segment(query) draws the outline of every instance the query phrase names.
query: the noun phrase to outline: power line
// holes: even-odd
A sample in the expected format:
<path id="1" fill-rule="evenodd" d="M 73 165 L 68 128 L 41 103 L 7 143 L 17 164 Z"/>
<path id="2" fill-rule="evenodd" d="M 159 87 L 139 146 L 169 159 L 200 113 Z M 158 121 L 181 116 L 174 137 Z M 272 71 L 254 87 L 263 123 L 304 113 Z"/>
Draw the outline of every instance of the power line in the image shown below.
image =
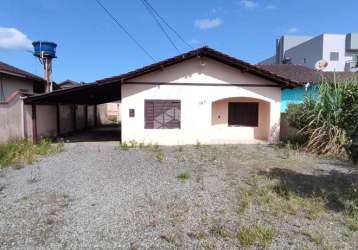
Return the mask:
<path id="1" fill-rule="evenodd" d="M 146 0 L 141 0 L 143 1 L 147 4 L 146 5 L 150 7 L 150 8 L 160 19 L 176 36 L 186 45 L 191 49 L 193 49 L 193 48 L 190 44 L 186 42 L 184 38 L 165 20 L 151 4 Z"/>
<path id="2" fill-rule="evenodd" d="M 168 40 L 177 51 L 179 54 L 180 52 L 180 51 L 165 29 L 164 29 L 162 25 L 155 14 L 151 9 L 146 3 L 144 0 L 140 0 L 145 7 L 148 12 L 152 17 L 155 21 L 164 34 Z"/>
<path id="3" fill-rule="evenodd" d="M 127 35 L 146 55 L 152 60 L 155 62 L 156 62 L 155 58 L 135 39 L 124 26 L 120 23 L 118 19 L 112 15 L 110 11 L 98 0 L 95 0 L 100 7 L 109 15 L 112 19 Z"/>

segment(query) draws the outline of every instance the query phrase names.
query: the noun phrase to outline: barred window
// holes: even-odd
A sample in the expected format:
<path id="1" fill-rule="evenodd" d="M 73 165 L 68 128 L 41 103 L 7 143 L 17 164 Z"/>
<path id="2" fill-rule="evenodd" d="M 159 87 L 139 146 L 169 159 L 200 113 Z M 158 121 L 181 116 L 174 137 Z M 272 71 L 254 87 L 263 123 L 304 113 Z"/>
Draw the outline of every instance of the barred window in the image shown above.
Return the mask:
<path id="1" fill-rule="evenodd" d="M 181 106 L 179 100 L 145 100 L 145 129 L 175 129 L 180 128 L 181 124 L 180 119 L 180 112 Z"/>

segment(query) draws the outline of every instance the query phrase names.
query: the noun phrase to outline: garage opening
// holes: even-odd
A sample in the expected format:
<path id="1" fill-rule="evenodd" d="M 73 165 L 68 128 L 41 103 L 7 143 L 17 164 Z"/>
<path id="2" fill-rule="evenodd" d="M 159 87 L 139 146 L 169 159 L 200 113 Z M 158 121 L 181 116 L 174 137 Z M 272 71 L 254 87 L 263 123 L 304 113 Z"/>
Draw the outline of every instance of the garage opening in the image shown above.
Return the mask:
<path id="1" fill-rule="evenodd" d="M 105 141 L 121 141 L 121 105 L 121 83 L 114 82 L 109 84 L 102 84 L 96 83 L 83 85 L 66 89 L 56 90 L 49 93 L 32 96 L 24 99 L 24 116 L 25 136 L 31 139 L 36 143 L 41 137 L 62 138 L 67 142 L 82 142 Z"/>

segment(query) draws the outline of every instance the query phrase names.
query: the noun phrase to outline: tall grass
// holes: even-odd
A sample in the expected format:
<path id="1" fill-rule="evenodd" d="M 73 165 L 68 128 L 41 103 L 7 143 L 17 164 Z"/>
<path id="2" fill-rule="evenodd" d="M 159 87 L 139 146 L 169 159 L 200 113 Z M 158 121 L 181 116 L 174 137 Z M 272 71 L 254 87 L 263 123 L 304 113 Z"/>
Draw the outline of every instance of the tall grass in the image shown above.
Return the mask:
<path id="1" fill-rule="evenodd" d="M 311 152 L 327 155 L 344 156 L 348 156 L 356 162 L 358 159 L 358 84 L 355 79 L 343 81 L 334 79 L 322 79 L 319 88 L 319 92 L 318 96 L 306 96 L 304 103 L 295 108 L 292 113 L 288 115 L 290 124 L 299 129 L 299 133 L 303 135 L 307 140 L 306 145 L 306 149 Z"/>
<path id="2" fill-rule="evenodd" d="M 7 144 L 0 144 L 0 168 L 12 165 L 27 163 L 30 164 L 39 156 L 43 155 L 47 155 L 58 152 L 62 151 L 63 147 L 63 142 L 58 143 L 53 145 L 49 139 L 41 139 L 37 144 L 33 144 L 27 140 L 23 140 L 11 142 Z"/>

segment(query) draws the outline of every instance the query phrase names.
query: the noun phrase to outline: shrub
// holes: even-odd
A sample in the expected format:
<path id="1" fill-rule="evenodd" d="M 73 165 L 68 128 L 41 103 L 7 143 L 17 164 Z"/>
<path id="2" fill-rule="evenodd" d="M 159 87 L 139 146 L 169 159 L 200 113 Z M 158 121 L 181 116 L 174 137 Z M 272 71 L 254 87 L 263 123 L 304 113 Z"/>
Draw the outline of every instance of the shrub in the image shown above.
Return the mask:
<path id="1" fill-rule="evenodd" d="M 33 144 L 26 140 L 22 140 L 16 141 L 6 144 L 0 144 L 0 166 L 3 167 L 17 164 L 18 168 L 23 163 L 27 163 L 31 164 L 35 160 L 37 156 L 46 155 L 62 151 L 63 149 L 63 141 L 53 145 L 49 139 L 41 139 L 37 144 Z"/>
<path id="2" fill-rule="evenodd" d="M 307 150 L 315 153 L 328 155 L 343 156 L 348 155 L 354 162 L 358 162 L 358 84 L 354 79 L 345 81 L 340 81 L 323 79 L 319 87 L 319 96 L 306 96 L 304 103 L 300 105 L 289 105 L 287 117 L 290 125 L 300 130 L 300 133 L 308 139 L 305 145 Z"/>

